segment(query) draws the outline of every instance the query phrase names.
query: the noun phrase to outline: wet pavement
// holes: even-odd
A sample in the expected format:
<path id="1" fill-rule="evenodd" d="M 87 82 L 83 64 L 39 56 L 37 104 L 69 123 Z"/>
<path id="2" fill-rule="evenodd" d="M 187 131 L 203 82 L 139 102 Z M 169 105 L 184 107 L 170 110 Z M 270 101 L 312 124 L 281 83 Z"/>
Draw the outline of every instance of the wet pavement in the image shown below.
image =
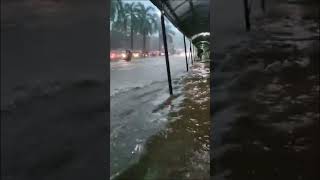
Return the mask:
<path id="1" fill-rule="evenodd" d="M 318 137 L 319 137 L 319 35 L 319 8 L 309 0 L 302 4 L 298 3 L 287 3 L 283 0 L 276 8 L 272 8 L 267 15 L 254 21 L 253 31 L 249 34 L 249 38 L 229 48 L 227 52 L 231 52 L 226 55 L 216 63 L 217 67 L 214 71 L 214 78 L 212 83 L 217 85 L 213 90 L 214 113 L 213 120 L 213 143 L 214 151 L 211 159 L 212 179 L 316 179 L 320 177 L 317 169 L 319 160 L 318 152 L 320 152 Z"/>
<path id="2" fill-rule="evenodd" d="M 164 74 L 164 81 L 155 81 L 148 85 L 141 87 L 136 87 L 128 91 L 116 93 L 111 99 L 111 144 L 110 148 L 111 166 L 111 179 L 128 179 L 132 180 L 149 179 L 209 179 L 209 138 L 210 124 L 209 103 L 210 99 L 209 88 L 209 68 L 207 63 L 196 62 L 187 75 L 185 71 L 185 59 L 181 58 L 182 71 L 176 71 L 173 76 L 173 91 L 174 95 L 170 97 L 168 91 L 168 85 L 166 79 L 166 74 Z M 180 60 L 177 57 L 176 62 L 171 61 L 171 67 Z M 181 76 L 177 76 L 180 72 Z"/>
<path id="3" fill-rule="evenodd" d="M 151 57 L 139 59 L 134 59 L 129 62 L 123 60 L 115 61 L 110 63 L 111 68 L 110 75 L 110 90 L 111 96 L 115 96 L 115 94 L 128 91 L 134 88 L 141 88 L 147 86 L 149 86 L 154 83 L 159 83 L 167 81 L 167 74 L 165 60 L 165 56 L 159 56 L 157 57 Z M 186 74 L 185 56 L 173 55 L 169 56 L 170 62 L 170 67 L 172 78 L 177 78 L 182 76 Z M 191 60 L 188 58 L 189 62 Z"/>

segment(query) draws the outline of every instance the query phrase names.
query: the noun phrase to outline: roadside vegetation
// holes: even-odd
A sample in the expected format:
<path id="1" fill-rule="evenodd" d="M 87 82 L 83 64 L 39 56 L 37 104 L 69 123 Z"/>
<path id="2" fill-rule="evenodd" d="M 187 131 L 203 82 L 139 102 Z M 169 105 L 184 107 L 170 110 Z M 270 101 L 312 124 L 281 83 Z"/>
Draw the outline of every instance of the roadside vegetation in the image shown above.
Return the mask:
<path id="1" fill-rule="evenodd" d="M 140 2 L 125 2 L 121 0 L 112 0 L 111 3 L 110 26 L 111 40 L 111 48 L 125 48 L 133 50 L 134 49 L 140 49 L 144 52 L 148 52 L 147 44 L 151 37 L 156 37 L 158 40 L 158 46 L 157 50 L 161 52 L 162 46 L 162 33 L 160 21 L 160 11 L 153 7 L 147 6 Z M 173 27 L 170 22 L 166 20 L 166 30 L 169 47 L 173 42 L 173 37 L 175 34 Z M 135 48 L 135 41 L 139 41 L 138 46 L 137 44 Z"/>

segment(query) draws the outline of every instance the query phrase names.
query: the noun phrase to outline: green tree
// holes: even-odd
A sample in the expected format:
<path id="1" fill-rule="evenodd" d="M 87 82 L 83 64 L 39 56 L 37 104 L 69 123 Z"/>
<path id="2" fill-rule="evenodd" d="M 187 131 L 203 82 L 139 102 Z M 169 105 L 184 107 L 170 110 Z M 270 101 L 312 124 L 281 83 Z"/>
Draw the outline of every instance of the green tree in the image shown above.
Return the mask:
<path id="1" fill-rule="evenodd" d="M 113 30 L 115 21 L 117 21 L 119 15 L 119 11 L 120 11 L 122 5 L 122 1 L 120 0 L 111 0 L 111 5 L 110 18 L 111 26 L 110 26 Z"/>
<path id="2" fill-rule="evenodd" d="M 136 9 L 137 15 L 138 15 L 137 24 L 139 25 L 139 29 L 138 31 L 143 37 L 143 51 L 146 52 L 146 40 L 147 36 L 152 34 L 156 32 L 157 31 L 156 26 L 157 28 L 157 15 L 154 13 L 152 13 L 156 11 L 155 10 L 154 8 L 149 6 L 147 7 L 145 7 L 142 3 L 138 3 L 135 9 Z"/>
<path id="3" fill-rule="evenodd" d="M 130 19 L 130 48 L 133 49 L 133 39 L 134 35 L 138 33 L 139 26 L 138 25 L 138 13 L 136 7 L 136 3 L 131 3 L 129 4 L 125 4 L 124 9 L 124 16 L 128 18 L 126 19 Z"/>
<path id="4" fill-rule="evenodd" d="M 122 1 L 120 0 L 112 0 L 110 1 L 114 4 L 112 7 L 111 5 L 111 10 L 113 6 L 116 7 L 113 9 L 115 9 L 112 22 L 112 26 L 113 30 L 117 31 L 118 32 L 122 32 L 122 33 L 124 32 L 123 27 L 123 20 L 124 22 L 123 11 L 124 7 L 122 6 L 124 6 Z"/>
<path id="5" fill-rule="evenodd" d="M 135 3 L 120 3 L 119 6 L 116 20 L 114 22 L 114 27 L 117 31 L 122 33 L 126 40 L 129 35 L 130 37 L 130 48 L 133 49 L 133 41 L 134 35 L 136 35 L 141 32 L 140 22 L 141 22 L 139 15 L 140 11 L 139 10 L 139 6 Z"/>

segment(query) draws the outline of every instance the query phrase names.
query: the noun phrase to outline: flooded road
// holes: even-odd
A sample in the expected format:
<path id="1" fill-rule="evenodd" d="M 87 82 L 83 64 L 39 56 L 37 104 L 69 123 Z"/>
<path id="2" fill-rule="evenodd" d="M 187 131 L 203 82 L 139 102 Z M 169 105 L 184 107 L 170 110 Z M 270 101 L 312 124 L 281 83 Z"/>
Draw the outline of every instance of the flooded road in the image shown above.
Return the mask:
<path id="1" fill-rule="evenodd" d="M 111 68 L 110 75 L 111 75 L 110 82 L 110 89 L 111 97 L 118 93 L 130 90 L 130 89 L 142 87 L 158 82 L 163 82 L 167 81 L 167 74 L 165 60 L 165 56 L 160 56 L 158 57 L 152 57 L 141 59 L 135 59 L 130 62 L 127 62 L 123 60 L 112 62 L 110 64 Z M 173 79 L 179 77 L 180 77 L 186 73 L 185 56 L 173 55 L 169 57 L 170 61 L 170 65 L 171 73 Z"/>
<path id="2" fill-rule="evenodd" d="M 209 70 L 205 63 L 195 63 L 192 69 L 186 74 L 185 57 L 171 57 L 170 61 L 173 85 L 173 96 L 169 96 L 165 62 L 163 58 L 144 59 L 135 61 L 131 64 L 124 62 L 117 62 L 111 65 L 111 92 L 113 92 L 111 99 L 111 124 L 110 128 L 111 144 L 110 150 L 111 166 L 111 179 L 168 179 L 168 177 L 180 177 L 183 179 L 193 179 L 196 177 L 204 177 L 201 179 L 209 179 L 209 132 L 210 128 L 209 115 Z M 121 84 L 120 80 L 127 83 Z"/>

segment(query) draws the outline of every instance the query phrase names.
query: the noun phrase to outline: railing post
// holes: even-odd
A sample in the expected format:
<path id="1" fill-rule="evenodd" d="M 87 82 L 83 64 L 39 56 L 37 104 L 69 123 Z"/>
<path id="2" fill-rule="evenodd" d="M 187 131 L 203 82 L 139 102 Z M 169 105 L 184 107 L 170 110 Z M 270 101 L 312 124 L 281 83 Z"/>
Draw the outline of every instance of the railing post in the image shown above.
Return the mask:
<path id="1" fill-rule="evenodd" d="M 195 46 L 193 44 L 192 48 L 193 46 L 193 51 L 194 57 L 193 58 L 195 62 L 196 59 L 196 55 Z"/>
<path id="2" fill-rule="evenodd" d="M 190 41 L 190 54 L 192 65 L 193 65 L 192 51 L 192 47 L 191 46 L 192 46 L 192 42 Z"/>
<path id="3" fill-rule="evenodd" d="M 162 11 L 161 13 L 161 23 L 163 35 L 163 39 L 165 54 L 166 64 L 167 70 L 168 82 L 170 95 L 174 94 L 173 93 L 172 90 L 172 86 L 171 77 L 170 68 L 168 52 L 167 42 L 166 35 L 165 24 L 164 19 L 164 15 Z"/>
<path id="4" fill-rule="evenodd" d="M 193 44 L 191 44 L 191 51 L 193 56 L 192 57 L 192 61 L 194 61 L 194 56 L 195 58 L 194 53 L 194 51 Z"/>
<path id="5" fill-rule="evenodd" d="M 188 65 L 187 52 L 186 43 L 185 38 L 185 34 L 184 36 L 184 45 L 185 53 L 186 63 L 186 67 L 188 73 Z"/>
<path id="6" fill-rule="evenodd" d="M 249 7 L 248 0 L 243 0 L 244 5 L 244 9 L 245 19 L 246 31 L 250 31 L 251 27 L 250 22 L 250 12 Z"/>

